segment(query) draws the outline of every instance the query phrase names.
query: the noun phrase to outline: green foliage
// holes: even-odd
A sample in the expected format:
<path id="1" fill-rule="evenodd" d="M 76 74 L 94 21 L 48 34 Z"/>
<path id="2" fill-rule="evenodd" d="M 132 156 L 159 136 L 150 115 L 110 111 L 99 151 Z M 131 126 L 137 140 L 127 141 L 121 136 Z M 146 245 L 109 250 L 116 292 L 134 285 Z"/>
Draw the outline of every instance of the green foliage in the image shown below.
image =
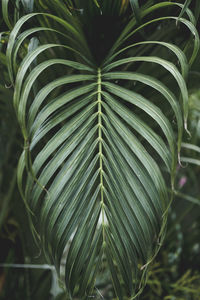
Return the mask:
<path id="1" fill-rule="evenodd" d="M 55 265 L 57 272 L 65 286 L 70 299 L 87 299 L 95 294 L 100 298 L 103 293 L 112 299 L 137 299 L 148 282 L 147 300 L 162 296 L 164 300 L 193 295 L 198 292 L 199 274 L 188 268 L 180 277 L 177 266 L 177 275 L 164 291 L 160 281 L 171 281 L 175 268 L 166 266 L 170 261 L 169 256 L 162 267 L 159 263 L 149 269 L 163 242 L 166 230 L 167 217 L 174 193 L 192 203 L 190 209 L 198 203 L 198 186 L 194 194 L 184 195 L 183 179 L 190 183 L 199 171 L 199 136 L 195 131 L 199 126 L 199 98 L 196 92 L 188 98 L 187 80 L 189 71 L 199 51 L 199 38 L 196 25 L 200 9 L 198 1 L 145 1 L 144 5 L 137 1 L 102 0 L 74 1 L 54 0 L 22 1 L 2 0 L 3 31 L 1 50 L 1 67 L 5 73 L 4 82 L 0 83 L 0 98 L 2 109 L 1 129 L 7 127 L 1 141 L 3 152 L 9 156 L 1 162 L 2 180 L 11 182 L 9 193 L 3 189 L 2 212 L 0 216 L 0 224 L 4 222 L 15 188 L 15 161 L 11 167 L 11 178 L 4 175 L 11 161 L 8 149 L 14 154 L 18 129 L 8 120 L 12 116 L 11 97 L 24 142 L 23 151 L 19 160 L 17 172 L 18 186 L 26 207 L 31 230 L 37 244 L 43 251 L 49 264 Z M 174 227 L 181 226 L 187 210 L 174 208 L 177 218 L 167 234 L 174 233 Z M 195 164 L 195 169 L 177 170 L 177 163 Z M 193 136 L 189 143 L 184 136 L 189 135 L 188 127 Z M 5 80 L 7 85 L 10 80 L 10 89 L 5 89 Z M 171 250 L 162 253 L 166 257 Z M 195 15 L 188 7 L 194 8 Z"/>

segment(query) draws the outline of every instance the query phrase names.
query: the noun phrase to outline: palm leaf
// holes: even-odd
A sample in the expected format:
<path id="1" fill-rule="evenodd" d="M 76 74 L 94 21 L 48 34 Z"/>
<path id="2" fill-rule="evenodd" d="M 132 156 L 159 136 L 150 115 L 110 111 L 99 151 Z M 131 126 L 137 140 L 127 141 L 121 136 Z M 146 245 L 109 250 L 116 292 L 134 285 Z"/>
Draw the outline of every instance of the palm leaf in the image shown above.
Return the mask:
<path id="1" fill-rule="evenodd" d="M 33 231 L 39 235 L 41 244 L 50 263 L 54 264 L 60 274 L 61 261 L 65 260 L 65 283 L 71 299 L 76 296 L 86 298 L 91 291 L 104 260 L 107 261 L 116 295 L 121 299 L 126 295 L 135 298 L 141 291 L 145 283 L 148 266 L 160 248 L 164 235 L 167 213 L 170 201 L 167 188 L 168 183 L 173 188 L 176 164 L 180 150 L 184 121 L 186 129 L 188 105 L 188 98 L 185 80 L 188 66 L 187 59 L 183 51 L 169 42 L 147 41 L 134 44 L 132 38 L 135 33 L 147 27 L 153 23 L 165 21 L 175 21 L 179 18 L 169 16 L 146 22 L 138 28 L 135 18 L 127 24 L 100 67 L 95 63 L 80 24 L 77 20 L 77 15 L 70 15 L 68 8 L 58 1 L 46 3 L 44 0 L 41 6 L 48 5 L 50 10 L 58 6 L 58 15 L 63 13 L 61 8 L 66 9 L 66 18 L 41 12 L 26 15 L 17 22 L 11 33 L 7 49 L 8 69 L 15 88 L 14 105 L 24 139 L 24 150 L 19 163 L 18 172 L 18 181 L 21 192 L 29 211 L 34 227 Z M 181 71 L 172 60 L 139 54 L 129 57 L 128 50 L 139 49 L 147 44 L 165 48 L 179 58 Z M 140 65 L 153 65 L 157 70 L 164 68 L 166 76 L 171 77 L 177 82 L 175 91 L 169 89 L 167 82 L 159 80 L 151 74 L 140 72 Z M 199 45 L 198 34 L 191 21 L 180 17 L 179 22 L 186 25 L 189 31 L 195 35 L 194 49 L 190 61 L 194 61 Z M 173 7 L 175 3 L 164 2 L 148 8 L 140 13 L 141 19 L 162 7 Z M 26 50 L 33 33 L 41 43 L 36 49 Z M 21 62 L 19 59 L 20 48 L 27 52 Z M 32 21 L 37 22 L 37 27 L 27 28 Z M 178 126 L 171 125 L 174 114 Z M 156 102 L 157 97 L 163 98 L 163 104 Z M 138 82 L 139 88 L 135 90 L 133 82 Z M 134 66 L 136 62 L 140 64 L 138 69 Z M 165 114 L 164 109 L 168 110 L 171 114 Z M 131 44 L 126 44 L 130 38 Z M 141 92 L 147 89 L 147 93 Z"/>

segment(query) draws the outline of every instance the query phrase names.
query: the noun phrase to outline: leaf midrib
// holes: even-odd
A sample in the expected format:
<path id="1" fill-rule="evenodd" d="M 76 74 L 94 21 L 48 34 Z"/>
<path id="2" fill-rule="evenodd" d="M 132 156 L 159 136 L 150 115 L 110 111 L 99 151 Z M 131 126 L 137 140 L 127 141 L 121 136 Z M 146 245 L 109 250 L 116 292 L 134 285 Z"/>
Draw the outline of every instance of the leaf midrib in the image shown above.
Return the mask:
<path id="1" fill-rule="evenodd" d="M 97 98 L 98 106 L 98 132 L 99 152 L 99 164 L 100 184 L 100 204 L 101 208 L 102 224 L 103 246 L 104 248 L 105 242 L 105 211 L 104 196 L 104 192 L 103 173 L 103 162 L 102 143 L 102 91 L 101 84 L 102 86 L 101 77 L 101 70 L 99 67 L 98 71 L 97 88 L 97 94 L 98 100 Z"/>

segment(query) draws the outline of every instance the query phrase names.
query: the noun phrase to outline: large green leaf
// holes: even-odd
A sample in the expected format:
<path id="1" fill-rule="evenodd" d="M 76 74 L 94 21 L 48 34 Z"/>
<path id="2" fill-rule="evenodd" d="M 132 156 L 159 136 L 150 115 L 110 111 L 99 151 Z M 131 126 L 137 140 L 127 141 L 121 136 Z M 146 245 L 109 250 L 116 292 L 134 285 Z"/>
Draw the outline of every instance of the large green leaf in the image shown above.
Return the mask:
<path id="1" fill-rule="evenodd" d="M 188 12 L 189 20 L 172 16 L 154 19 L 137 27 L 135 18 L 127 24 L 106 58 L 100 66 L 95 63 L 77 16 L 69 13 L 68 9 L 61 1 L 49 2 L 42 1 L 42 7 L 49 4 L 49 10 L 58 7 L 58 16 L 50 13 L 38 12 L 26 15 L 17 22 L 11 33 L 7 49 L 7 57 L 9 73 L 15 89 L 14 96 L 14 106 L 24 139 L 24 149 L 18 166 L 18 180 L 19 186 L 34 225 L 33 232 L 39 240 L 50 263 L 54 264 L 59 274 L 64 260 L 66 287 L 71 298 L 76 296 L 87 299 L 95 283 L 95 277 L 99 274 L 104 260 L 108 263 L 115 293 L 120 300 L 127 296 L 133 299 L 140 294 L 145 284 L 148 266 L 161 246 L 166 226 L 167 213 L 171 199 L 167 187 L 173 188 L 175 171 L 181 144 L 184 123 L 187 129 L 188 94 L 185 80 L 188 72 L 188 63 L 184 51 L 169 41 L 142 41 L 134 43 L 132 37 L 138 32 L 153 24 L 166 21 L 173 22 L 178 20 L 187 27 L 189 32 L 196 36 L 190 62 L 194 60 L 199 47 L 198 35 L 191 21 L 191 12 Z M 178 6 L 174 3 L 164 2 L 147 8 L 139 14 L 142 19 L 161 8 Z M 151 45 L 165 49 L 165 58 L 153 55 L 143 55 L 141 48 Z M 35 49 L 28 46 L 33 35 L 40 41 L 40 45 Z M 153 66 L 157 72 L 163 72 L 169 81 L 152 74 L 149 66 Z M 93 1 L 91 7 L 94 11 L 99 9 Z M 66 18 L 60 18 L 62 10 L 66 11 Z M 176 84 L 170 89 L 169 83 L 171 79 Z M 180 61 L 180 71 L 173 57 Z M 140 66 L 145 66 L 146 72 L 141 71 Z M 129 49 L 137 53 L 129 55 Z M 172 55 L 166 56 L 169 51 Z"/>

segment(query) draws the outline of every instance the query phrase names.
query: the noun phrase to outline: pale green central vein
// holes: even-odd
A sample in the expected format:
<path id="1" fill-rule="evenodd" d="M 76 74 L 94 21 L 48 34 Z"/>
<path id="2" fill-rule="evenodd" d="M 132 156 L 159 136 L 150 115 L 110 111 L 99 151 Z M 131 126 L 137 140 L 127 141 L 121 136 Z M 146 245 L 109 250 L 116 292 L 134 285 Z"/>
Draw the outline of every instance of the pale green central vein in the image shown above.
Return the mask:
<path id="1" fill-rule="evenodd" d="M 102 100 L 101 95 L 102 97 L 101 84 L 101 71 L 102 70 L 98 69 L 98 100 L 98 132 L 99 150 L 99 165 L 100 183 L 100 192 L 101 202 L 100 200 L 101 208 L 102 225 L 103 235 L 103 242 L 105 246 L 105 228 L 104 230 L 105 224 L 105 210 L 104 197 L 104 193 L 103 188 L 104 190 L 103 179 L 103 173 L 102 148 Z"/>

